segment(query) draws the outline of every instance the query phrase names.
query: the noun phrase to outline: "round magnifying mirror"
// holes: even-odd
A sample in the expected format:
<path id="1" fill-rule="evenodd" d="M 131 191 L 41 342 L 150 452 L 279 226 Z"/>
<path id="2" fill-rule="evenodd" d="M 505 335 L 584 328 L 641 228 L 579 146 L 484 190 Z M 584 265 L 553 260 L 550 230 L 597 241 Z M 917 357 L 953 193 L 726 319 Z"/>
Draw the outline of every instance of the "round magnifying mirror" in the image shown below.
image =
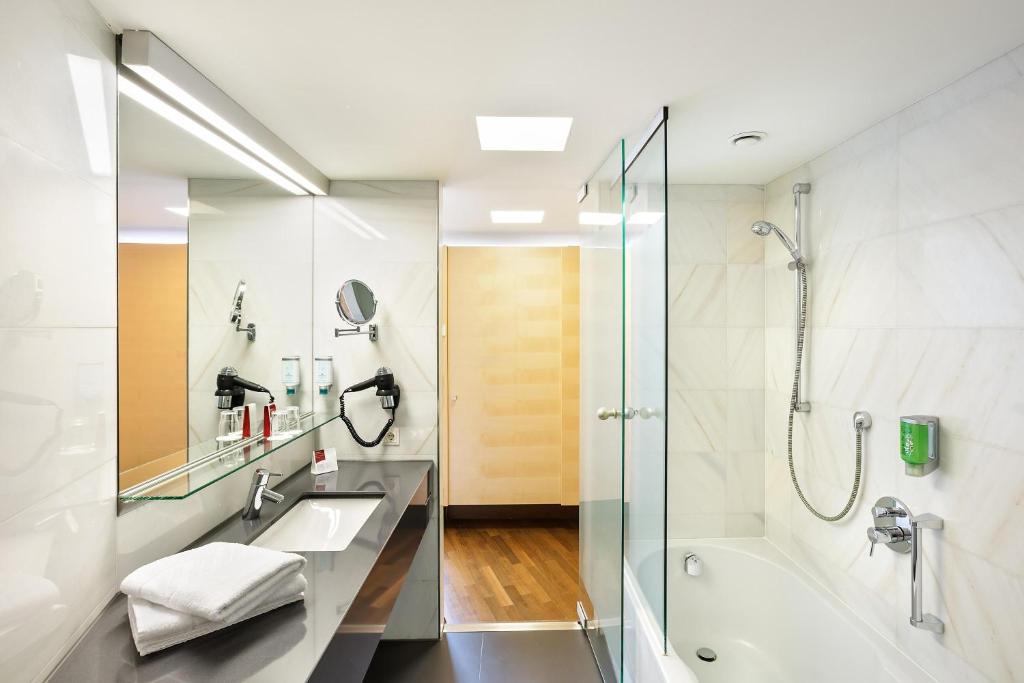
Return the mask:
<path id="1" fill-rule="evenodd" d="M 337 310 L 340 316 L 349 323 L 356 325 L 362 325 L 373 319 L 376 310 L 377 302 L 372 291 L 365 283 L 353 279 L 345 282 L 338 290 L 336 301 Z"/>
<path id="2" fill-rule="evenodd" d="M 241 319 L 242 305 L 246 289 L 246 283 L 244 280 L 240 280 L 237 285 L 232 301 L 232 307 L 229 318 L 229 322 L 235 323 Z"/>

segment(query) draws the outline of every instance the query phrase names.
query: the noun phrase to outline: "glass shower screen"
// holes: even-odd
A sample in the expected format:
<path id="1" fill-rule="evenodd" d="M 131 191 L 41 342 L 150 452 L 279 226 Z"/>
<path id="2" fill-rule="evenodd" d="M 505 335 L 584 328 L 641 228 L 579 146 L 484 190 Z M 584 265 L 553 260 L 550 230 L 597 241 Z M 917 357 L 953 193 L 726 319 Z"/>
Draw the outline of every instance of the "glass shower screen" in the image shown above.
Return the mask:
<path id="1" fill-rule="evenodd" d="M 626 141 L 621 141 L 589 182 L 587 196 L 580 205 L 581 240 L 580 257 L 581 412 L 580 441 L 580 536 L 581 606 L 587 617 L 587 633 L 605 681 L 622 681 L 632 669 L 627 643 L 635 637 L 636 610 L 644 609 L 658 625 L 663 646 L 665 635 L 667 285 L 666 114 L 664 110 L 627 153 Z"/>

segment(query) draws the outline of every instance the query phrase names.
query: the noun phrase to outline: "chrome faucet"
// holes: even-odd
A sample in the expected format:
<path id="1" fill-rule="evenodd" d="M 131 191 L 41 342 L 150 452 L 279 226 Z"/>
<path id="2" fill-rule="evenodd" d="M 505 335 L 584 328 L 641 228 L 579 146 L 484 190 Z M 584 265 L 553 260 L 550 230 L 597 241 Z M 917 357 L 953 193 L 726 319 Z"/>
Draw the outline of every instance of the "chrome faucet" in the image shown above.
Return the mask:
<path id="1" fill-rule="evenodd" d="M 872 509 L 874 524 L 867 529 L 867 536 L 870 543 L 869 556 L 872 556 L 875 545 L 879 543 L 890 546 L 894 551 L 905 553 L 907 548 L 906 544 L 912 539 L 904 521 L 908 514 L 906 509 L 895 505 L 896 499 L 883 498 L 879 500 Z"/>
<path id="2" fill-rule="evenodd" d="M 933 514 L 913 515 L 904 502 L 892 497 L 883 497 L 878 500 L 872 510 L 874 524 L 866 530 L 871 545 L 869 555 L 873 554 L 874 546 L 879 543 L 886 545 L 895 552 L 911 554 L 911 570 L 912 598 L 910 624 L 915 627 L 941 634 L 945 631 L 943 622 L 933 615 L 923 613 L 922 573 L 923 569 L 922 529 L 942 529 L 944 524 L 941 518 Z"/>
<path id="3" fill-rule="evenodd" d="M 267 500 L 274 503 L 279 503 L 284 500 L 284 496 L 268 489 L 270 477 L 283 475 L 261 468 L 255 470 L 245 505 L 242 511 L 242 519 L 251 520 L 259 518 L 263 501 Z"/>

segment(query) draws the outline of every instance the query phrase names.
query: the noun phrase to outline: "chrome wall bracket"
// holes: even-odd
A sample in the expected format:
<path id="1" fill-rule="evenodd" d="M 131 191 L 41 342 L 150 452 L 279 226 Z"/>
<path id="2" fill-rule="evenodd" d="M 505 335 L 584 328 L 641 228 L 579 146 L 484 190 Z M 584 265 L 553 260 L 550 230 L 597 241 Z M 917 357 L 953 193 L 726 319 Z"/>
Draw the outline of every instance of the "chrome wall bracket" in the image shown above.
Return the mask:
<path id="1" fill-rule="evenodd" d="M 379 340 L 378 324 L 369 324 L 364 331 L 361 326 L 356 326 L 352 328 L 336 328 L 334 331 L 335 338 L 346 336 L 368 335 L 370 341 L 375 342 Z"/>
<path id="2" fill-rule="evenodd" d="M 240 318 L 236 322 L 236 326 L 235 331 L 240 332 L 245 332 L 249 342 L 254 342 L 256 339 L 256 327 L 254 323 L 250 323 L 243 327 Z"/>

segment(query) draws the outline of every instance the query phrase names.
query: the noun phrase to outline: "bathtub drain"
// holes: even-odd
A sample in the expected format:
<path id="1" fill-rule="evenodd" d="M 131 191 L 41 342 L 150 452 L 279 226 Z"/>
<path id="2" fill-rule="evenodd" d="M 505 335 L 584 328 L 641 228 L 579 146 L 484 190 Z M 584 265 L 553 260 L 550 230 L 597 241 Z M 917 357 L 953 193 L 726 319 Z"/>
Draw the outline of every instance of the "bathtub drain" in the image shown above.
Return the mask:
<path id="1" fill-rule="evenodd" d="M 717 655 L 714 650 L 706 647 L 701 647 L 696 650 L 696 654 L 699 659 L 706 662 L 713 662 L 717 660 Z"/>

